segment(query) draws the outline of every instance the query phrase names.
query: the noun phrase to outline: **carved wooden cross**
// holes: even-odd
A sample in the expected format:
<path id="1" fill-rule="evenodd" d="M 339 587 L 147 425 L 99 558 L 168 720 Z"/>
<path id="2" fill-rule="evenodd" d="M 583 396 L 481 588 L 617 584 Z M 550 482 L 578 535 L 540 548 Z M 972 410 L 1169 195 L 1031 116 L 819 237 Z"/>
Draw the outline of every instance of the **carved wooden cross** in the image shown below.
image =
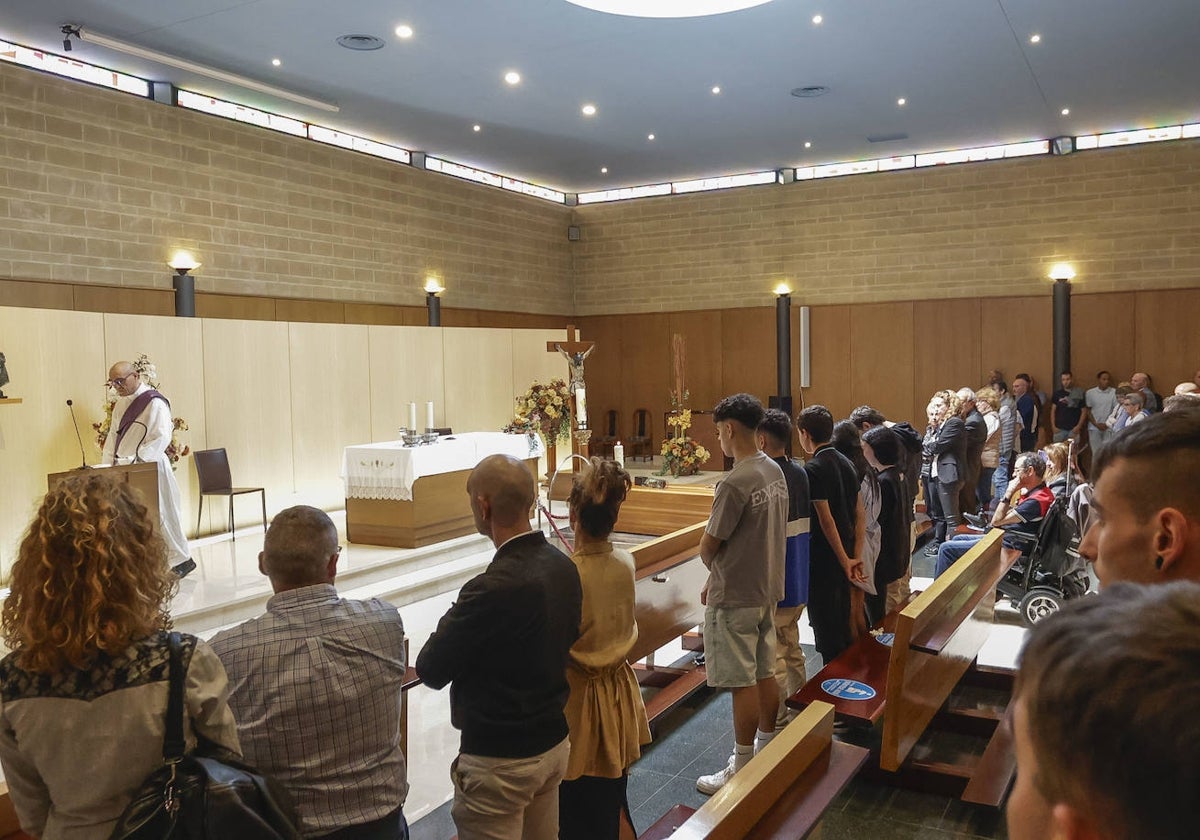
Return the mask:
<path id="1" fill-rule="evenodd" d="M 595 342 L 579 340 L 575 325 L 567 325 L 567 341 L 547 341 L 546 352 L 559 353 L 567 360 L 570 371 L 570 379 L 569 388 L 575 432 L 572 437 L 573 451 L 586 457 L 587 453 L 587 442 L 591 432 L 587 430 L 586 411 L 584 400 L 585 389 L 584 372 L 584 361 L 595 347 Z M 573 472 L 579 470 L 578 462 L 573 460 L 572 465 Z"/>
<path id="2" fill-rule="evenodd" d="M 564 352 L 573 355 L 577 353 L 585 353 L 589 351 L 595 346 L 595 342 L 580 340 L 577 336 L 577 329 L 573 324 L 566 327 L 567 333 L 567 342 L 557 341 L 548 341 L 546 347 L 547 352 Z"/>

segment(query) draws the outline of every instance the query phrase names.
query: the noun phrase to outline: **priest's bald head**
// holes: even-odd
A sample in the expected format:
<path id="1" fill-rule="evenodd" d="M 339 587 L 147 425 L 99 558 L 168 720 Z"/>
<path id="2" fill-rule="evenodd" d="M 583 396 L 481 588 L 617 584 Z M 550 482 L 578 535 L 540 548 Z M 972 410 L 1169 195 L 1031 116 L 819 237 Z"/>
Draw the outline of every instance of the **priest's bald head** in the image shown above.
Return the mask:
<path id="1" fill-rule="evenodd" d="M 533 477 L 523 461 L 507 455 L 492 455 L 485 458 L 474 468 L 467 481 L 467 490 L 478 533 L 490 538 L 497 548 L 512 537 L 530 531 L 529 514 L 537 495 Z"/>
<path id="2" fill-rule="evenodd" d="M 127 361 L 117 361 L 110 369 L 108 375 L 108 384 L 112 386 L 119 396 L 127 396 L 135 392 L 140 384 L 140 377 L 131 363 Z"/>
<path id="3" fill-rule="evenodd" d="M 340 554 L 336 526 L 325 512 L 313 507 L 301 505 L 282 510 L 273 518 L 265 538 L 263 550 L 259 555 L 259 570 L 269 578 L 275 593 L 307 586 L 333 583 L 336 575 L 336 565 Z"/>

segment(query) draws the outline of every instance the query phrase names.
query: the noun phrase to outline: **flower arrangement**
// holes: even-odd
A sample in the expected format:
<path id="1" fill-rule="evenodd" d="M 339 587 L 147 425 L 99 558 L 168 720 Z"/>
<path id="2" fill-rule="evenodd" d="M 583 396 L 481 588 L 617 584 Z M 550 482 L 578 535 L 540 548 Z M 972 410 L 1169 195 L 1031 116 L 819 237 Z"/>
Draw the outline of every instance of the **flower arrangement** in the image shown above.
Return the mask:
<path id="1" fill-rule="evenodd" d="M 526 392 L 515 400 L 515 412 L 513 420 L 503 428 L 505 432 L 515 433 L 539 431 L 545 435 L 547 445 L 559 440 L 569 441 L 571 430 L 571 395 L 566 382 L 560 378 L 554 378 L 547 385 L 534 381 Z"/>
<path id="2" fill-rule="evenodd" d="M 663 442 L 660 453 L 663 458 L 663 465 L 659 475 L 669 473 L 675 476 L 692 475 L 699 471 L 699 466 L 710 458 L 710 452 L 686 434 L 691 425 L 691 409 L 682 409 L 668 417 L 668 425 L 674 430 L 674 434 Z"/>
<path id="3" fill-rule="evenodd" d="M 173 470 L 180 459 L 190 454 L 190 448 L 179 439 L 178 433 L 190 429 L 184 418 L 172 416 L 172 439 L 165 452 Z M 113 409 L 118 398 L 110 385 L 103 408 L 104 419 L 91 425 L 96 434 L 97 447 L 102 451 L 111 427 Z M 159 382 L 156 367 L 144 352 L 131 364 L 142 381 L 155 390 L 159 390 Z"/>

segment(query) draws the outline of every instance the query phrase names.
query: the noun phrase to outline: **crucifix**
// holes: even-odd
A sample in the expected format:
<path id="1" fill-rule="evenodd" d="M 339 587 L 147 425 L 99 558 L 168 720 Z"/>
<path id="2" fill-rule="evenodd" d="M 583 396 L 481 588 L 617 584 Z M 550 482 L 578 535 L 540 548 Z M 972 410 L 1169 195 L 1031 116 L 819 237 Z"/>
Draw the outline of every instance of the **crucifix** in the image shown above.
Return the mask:
<path id="1" fill-rule="evenodd" d="M 546 347 L 547 352 L 558 352 L 567 360 L 570 371 L 569 389 L 573 402 L 573 452 L 587 458 L 587 447 L 591 432 L 588 427 L 586 409 L 586 390 L 584 374 L 584 361 L 595 348 L 595 342 L 578 339 L 575 325 L 567 325 L 567 341 L 548 341 Z M 572 460 L 572 471 L 578 471 L 578 461 Z"/>

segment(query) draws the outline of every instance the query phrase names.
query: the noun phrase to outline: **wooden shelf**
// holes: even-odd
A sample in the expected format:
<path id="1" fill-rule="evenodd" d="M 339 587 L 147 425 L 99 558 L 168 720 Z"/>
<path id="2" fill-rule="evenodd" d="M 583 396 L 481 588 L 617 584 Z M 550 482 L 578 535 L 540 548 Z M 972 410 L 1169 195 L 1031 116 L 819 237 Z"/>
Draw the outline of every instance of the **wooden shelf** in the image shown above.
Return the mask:
<path id="1" fill-rule="evenodd" d="M 0 400 L 0 404 L 19 404 L 23 402 L 23 398 L 4 398 Z"/>

